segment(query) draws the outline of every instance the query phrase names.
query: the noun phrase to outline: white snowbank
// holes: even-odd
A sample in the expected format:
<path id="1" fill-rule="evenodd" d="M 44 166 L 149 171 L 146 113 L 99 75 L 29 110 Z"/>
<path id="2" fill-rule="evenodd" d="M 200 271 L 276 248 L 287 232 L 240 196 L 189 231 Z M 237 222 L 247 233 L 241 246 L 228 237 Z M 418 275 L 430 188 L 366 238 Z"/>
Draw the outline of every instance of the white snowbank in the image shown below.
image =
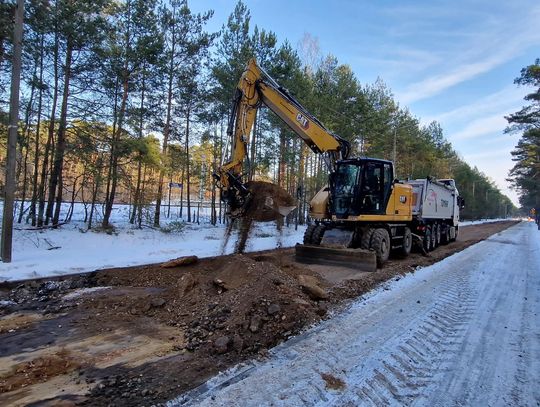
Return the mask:
<path id="1" fill-rule="evenodd" d="M 225 231 L 225 225 L 212 226 L 210 223 L 192 224 L 177 218 L 165 219 L 163 224 L 168 225 L 173 231 L 167 233 L 161 230 L 147 227 L 140 229 L 133 227 L 127 220 L 128 207 L 124 205 L 115 206 L 113 221 L 116 230 L 112 235 L 102 232 L 87 231 L 83 222 L 84 212 L 82 205 L 77 205 L 71 223 L 62 226 L 58 229 L 32 230 L 14 230 L 12 263 L 0 263 L 0 281 L 9 281 L 77 273 L 106 268 L 140 265 L 164 261 L 187 255 L 195 255 L 205 257 L 222 254 L 222 244 Z M 281 234 L 277 231 L 274 223 L 254 224 L 246 250 L 253 251 L 293 246 L 302 239 L 305 228 L 300 226 L 295 230 L 294 226 L 284 227 Z M 236 239 L 236 233 L 233 233 L 223 253 L 232 253 Z M 16 223 L 16 227 L 25 229 L 31 226 Z"/>
<path id="2" fill-rule="evenodd" d="M 487 223 L 505 221 L 515 220 L 519 220 L 520 219 L 504 218 L 499 218 L 495 219 L 483 219 L 471 221 L 461 221 L 459 222 L 459 226 L 464 226 L 480 224 Z"/>

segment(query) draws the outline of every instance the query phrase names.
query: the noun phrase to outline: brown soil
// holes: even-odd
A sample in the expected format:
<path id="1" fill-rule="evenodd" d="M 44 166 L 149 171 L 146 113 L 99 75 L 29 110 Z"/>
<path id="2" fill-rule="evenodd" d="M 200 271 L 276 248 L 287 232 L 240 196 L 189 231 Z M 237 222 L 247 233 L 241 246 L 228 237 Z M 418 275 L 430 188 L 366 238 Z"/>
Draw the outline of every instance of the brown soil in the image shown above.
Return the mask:
<path id="1" fill-rule="evenodd" d="M 345 388 L 346 387 L 345 382 L 341 379 L 331 374 L 325 373 L 321 373 L 321 377 L 322 377 L 326 384 L 326 388 L 328 389 L 337 390 L 341 390 Z"/>
<path id="2" fill-rule="evenodd" d="M 383 282 L 437 261 L 508 227 L 513 221 L 463 227 L 457 242 L 438 248 L 428 256 L 413 254 L 405 259 L 393 259 L 382 269 L 374 273 L 355 273 L 337 268 L 304 265 L 294 262 L 294 248 L 202 259 L 195 263 L 164 269 L 160 264 L 107 270 L 76 276 L 0 285 L 0 299 L 9 304 L 0 309 L 0 322 L 11 329 L 0 332 L 0 405 L 29 405 L 33 403 L 97 405 L 146 405 L 162 403 L 202 383 L 211 376 L 245 359 L 264 356 L 267 350 L 324 317 L 329 309 L 336 309 Z M 338 382 L 327 373 L 321 373 L 329 388 L 339 390 Z M 25 315 L 31 313 L 39 315 L 13 323 L 14 315 Z M 91 287 L 108 287 L 76 295 L 78 290 Z"/>

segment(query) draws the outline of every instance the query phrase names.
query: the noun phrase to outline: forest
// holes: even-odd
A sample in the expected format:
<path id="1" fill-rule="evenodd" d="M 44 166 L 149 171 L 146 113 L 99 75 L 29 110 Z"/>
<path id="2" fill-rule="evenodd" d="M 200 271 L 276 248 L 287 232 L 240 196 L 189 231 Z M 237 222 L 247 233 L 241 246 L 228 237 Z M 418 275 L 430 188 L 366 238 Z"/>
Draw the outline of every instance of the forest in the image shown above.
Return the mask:
<path id="1" fill-rule="evenodd" d="M 27 0 L 25 9 L 22 76 L 17 151 L 17 222 L 36 226 L 57 225 L 70 220 L 74 202 L 84 202 L 87 227 L 112 228 L 111 213 L 116 202 L 130 205 L 130 222 L 141 227 L 144 223 L 159 228 L 172 204 L 181 206 L 180 215 L 186 222 L 194 222 L 194 208 L 209 208 L 211 224 L 224 222 L 224 209 L 211 174 L 230 154 L 230 144 L 226 132 L 235 87 L 248 60 L 254 56 L 260 65 L 332 131 L 351 142 L 354 156 L 368 156 L 394 160 L 398 178 L 454 178 L 466 205 L 461 217 L 468 219 L 506 217 L 516 209 L 490 178 L 464 161 L 446 139 L 439 122 L 425 124 L 397 100 L 381 78 L 373 83 L 363 83 L 346 63 L 320 51 L 317 40 L 308 33 L 295 45 L 266 28 L 252 25 L 248 7 L 239 0 L 219 32 L 210 32 L 206 27 L 214 12 L 193 13 L 187 0 Z M 275 182 L 298 198 L 299 206 L 288 221 L 307 222 L 307 202 L 326 181 L 328 174 L 320 156 L 315 154 L 271 112 L 260 109 L 249 143 L 248 177 Z M 0 150 L 4 172 L 9 102 L 14 2 L 3 1 L 0 12 Z"/>

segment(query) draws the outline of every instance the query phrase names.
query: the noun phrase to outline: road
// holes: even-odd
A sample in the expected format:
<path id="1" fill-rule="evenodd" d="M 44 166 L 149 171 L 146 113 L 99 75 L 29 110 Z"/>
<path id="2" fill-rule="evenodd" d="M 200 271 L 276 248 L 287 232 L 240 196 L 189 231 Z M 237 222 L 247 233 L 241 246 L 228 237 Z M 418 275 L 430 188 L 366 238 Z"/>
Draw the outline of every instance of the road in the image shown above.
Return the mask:
<path id="1" fill-rule="evenodd" d="M 433 406 L 540 406 L 540 267 L 540 233 L 532 223 L 522 222 L 438 263 L 392 282 L 351 304 L 346 310 L 305 333 L 275 348 L 266 360 L 241 366 L 218 376 L 191 392 L 171 401 L 168 405 L 233 406 L 375 406 L 398 405 Z"/>

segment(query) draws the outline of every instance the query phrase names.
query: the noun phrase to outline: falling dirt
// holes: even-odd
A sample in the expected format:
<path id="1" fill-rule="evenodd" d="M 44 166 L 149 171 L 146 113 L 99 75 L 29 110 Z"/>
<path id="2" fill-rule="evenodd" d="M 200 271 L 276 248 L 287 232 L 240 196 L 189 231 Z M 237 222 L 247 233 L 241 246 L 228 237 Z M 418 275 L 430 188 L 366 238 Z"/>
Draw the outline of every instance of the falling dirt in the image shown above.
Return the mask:
<path id="1" fill-rule="evenodd" d="M 295 263 L 293 248 L 201 259 L 196 263 L 162 269 L 161 264 L 105 270 L 80 275 L 0 285 L 0 320 L 10 328 L 0 334 L 0 405 L 59 405 L 63 404 L 101 406 L 157 405 L 201 384 L 209 377 L 243 360 L 265 356 L 267 350 L 323 318 L 329 310 L 335 310 L 387 280 L 414 271 L 417 267 L 428 265 L 511 226 L 514 221 L 463 227 L 457 242 L 440 247 L 428 256 L 414 254 L 403 260 L 393 259 L 383 268 L 374 273 L 347 273 L 332 267 L 321 268 Z M 329 388 L 339 390 L 339 378 L 328 376 L 325 380 Z M 35 315 L 13 324 L 22 315 Z"/>
<path id="2" fill-rule="evenodd" d="M 281 230 L 283 223 L 283 218 L 296 207 L 296 201 L 287 191 L 275 184 L 262 181 L 250 181 L 245 184 L 250 193 L 246 207 L 242 216 L 236 219 L 232 219 L 227 228 L 222 246 L 222 253 L 223 253 L 233 231 L 236 227 L 238 230 L 238 238 L 235 244 L 235 253 L 243 253 L 247 244 L 251 230 L 254 221 L 261 222 L 269 222 L 274 221 L 278 230 Z"/>

